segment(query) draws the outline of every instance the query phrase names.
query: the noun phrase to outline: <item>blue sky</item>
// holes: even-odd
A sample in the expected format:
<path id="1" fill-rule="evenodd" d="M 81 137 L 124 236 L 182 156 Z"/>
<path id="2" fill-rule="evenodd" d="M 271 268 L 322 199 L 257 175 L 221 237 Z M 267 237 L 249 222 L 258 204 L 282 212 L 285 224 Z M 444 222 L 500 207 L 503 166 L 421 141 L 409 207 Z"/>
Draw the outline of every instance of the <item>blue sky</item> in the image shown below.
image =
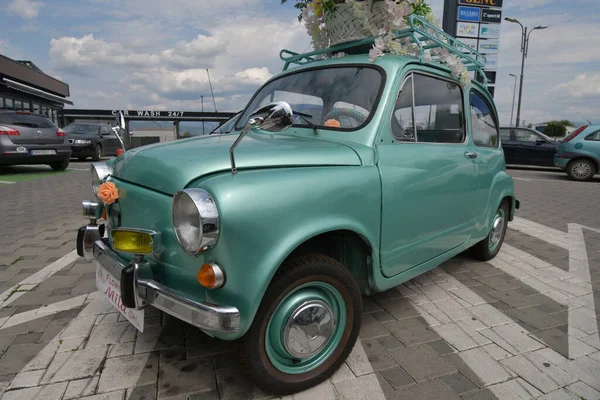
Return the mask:
<path id="1" fill-rule="evenodd" d="M 31 60 L 45 72 L 69 83 L 76 108 L 134 108 L 188 110 L 200 110 L 202 94 L 206 111 L 213 109 L 205 68 L 209 67 L 219 111 L 240 110 L 257 87 L 282 67 L 278 54 L 282 47 L 301 51 L 309 49 L 309 40 L 304 28 L 296 20 L 296 11 L 291 4 L 281 6 L 278 0 L 89 0 L 0 0 L 0 52 L 12 58 Z M 550 25 L 547 30 L 533 32 L 525 72 L 522 119 L 534 123 L 555 119 L 582 121 L 577 112 L 600 123 L 600 0 L 504 0 L 504 16 L 516 17 L 527 26 Z M 514 79 L 507 74 L 520 74 L 520 29 L 518 25 L 502 22 L 496 100 L 502 124 L 510 123 Z M 438 15 L 442 15 L 443 0 L 428 0 Z"/>

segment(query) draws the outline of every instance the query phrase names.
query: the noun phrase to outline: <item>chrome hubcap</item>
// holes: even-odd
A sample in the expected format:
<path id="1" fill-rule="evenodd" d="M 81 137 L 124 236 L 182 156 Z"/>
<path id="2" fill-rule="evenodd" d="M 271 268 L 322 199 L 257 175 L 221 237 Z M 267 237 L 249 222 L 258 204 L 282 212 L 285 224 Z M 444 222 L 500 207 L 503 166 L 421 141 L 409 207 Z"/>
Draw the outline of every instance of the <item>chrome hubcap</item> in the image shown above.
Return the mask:
<path id="1" fill-rule="evenodd" d="M 588 176 L 591 172 L 591 168 L 589 164 L 581 162 L 574 165 L 572 170 L 574 175 L 579 178 L 584 178 Z"/>
<path id="2" fill-rule="evenodd" d="M 500 239 L 501 239 L 504 226 L 504 218 L 501 216 L 496 216 L 495 220 L 494 220 L 490 238 L 491 243 L 494 245 L 498 243 L 499 243 Z"/>
<path id="3" fill-rule="evenodd" d="M 327 344 L 331 337 L 335 325 L 332 311 L 328 305 L 324 302 L 319 300 L 312 300 L 304 303 L 294 310 L 288 319 L 284 328 L 284 338 L 283 342 L 286 350 L 290 354 L 301 359 L 310 357 L 318 352 Z"/>

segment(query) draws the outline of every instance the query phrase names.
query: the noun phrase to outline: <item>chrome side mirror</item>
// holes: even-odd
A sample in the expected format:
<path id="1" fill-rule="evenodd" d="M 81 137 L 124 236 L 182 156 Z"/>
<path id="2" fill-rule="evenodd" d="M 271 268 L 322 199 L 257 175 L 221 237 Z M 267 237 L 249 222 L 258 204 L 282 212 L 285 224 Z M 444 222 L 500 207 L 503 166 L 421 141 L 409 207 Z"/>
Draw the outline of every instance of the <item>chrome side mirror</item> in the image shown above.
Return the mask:
<path id="1" fill-rule="evenodd" d="M 234 150 L 239 143 L 247 133 L 251 129 L 255 127 L 270 132 L 279 132 L 287 129 L 293 125 L 293 112 L 290 105 L 285 102 L 275 102 L 264 106 L 252 113 L 248 121 L 238 137 L 231 147 L 229 151 L 232 174 L 236 175 L 237 171 L 234 156 Z"/>
<path id="2" fill-rule="evenodd" d="M 125 128 L 125 121 L 124 116 L 122 111 L 119 111 L 119 112 L 116 117 L 115 121 L 115 125 L 124 130 Z"/>

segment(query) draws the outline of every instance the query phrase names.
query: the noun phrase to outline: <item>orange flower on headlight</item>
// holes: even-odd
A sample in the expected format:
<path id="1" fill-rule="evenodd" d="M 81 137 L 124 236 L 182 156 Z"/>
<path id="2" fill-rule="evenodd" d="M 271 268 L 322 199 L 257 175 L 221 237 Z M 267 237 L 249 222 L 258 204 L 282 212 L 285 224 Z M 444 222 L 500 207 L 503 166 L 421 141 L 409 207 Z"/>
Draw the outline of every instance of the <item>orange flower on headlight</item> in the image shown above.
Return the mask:
<path id="1" fill-rule="evenodd" d="M 340 122 L 338 120 L 334 119 L 330 119 L 325 122 L 325 126 L 332 127 L 340 128 L 341 126 Z"/>
<path id="2" fill-rule="evenodd" d="M 111 182 L 104 182 L 99 186 L 98 193 L 99 198 L 104 204 L 108 205 L 112 204 L 119 198 L 118 191 L 117 187 Z"/>

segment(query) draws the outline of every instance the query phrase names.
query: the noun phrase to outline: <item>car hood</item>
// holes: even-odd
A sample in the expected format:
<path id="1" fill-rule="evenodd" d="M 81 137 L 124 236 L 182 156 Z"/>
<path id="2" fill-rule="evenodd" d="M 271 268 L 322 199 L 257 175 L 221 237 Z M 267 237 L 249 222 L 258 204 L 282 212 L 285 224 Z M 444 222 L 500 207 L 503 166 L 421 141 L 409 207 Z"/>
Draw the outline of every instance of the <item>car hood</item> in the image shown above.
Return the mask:
<path id="1" fill-rule="evenodd" d="M 229 150 L 238 135 L 213 135 L 198 138 L 186 139 L 140 147 L 130 150 L 113 160 L 113 175 L 120 179 L 165 193 L 172 194 L 183 189 L 193 180 L 205 175 L 223 171 L 231 171 Z M 343 165 L 361 165 L 361 160 L 355 151 L 347 145 L 328 141 L 315 137 L 311 138 L 295 136 L 291 135 L 275 134 L 249 133 L 237 146 L 234 153 L 237 170 L 247 169 L 289 166 L 289 167 Z"/>

